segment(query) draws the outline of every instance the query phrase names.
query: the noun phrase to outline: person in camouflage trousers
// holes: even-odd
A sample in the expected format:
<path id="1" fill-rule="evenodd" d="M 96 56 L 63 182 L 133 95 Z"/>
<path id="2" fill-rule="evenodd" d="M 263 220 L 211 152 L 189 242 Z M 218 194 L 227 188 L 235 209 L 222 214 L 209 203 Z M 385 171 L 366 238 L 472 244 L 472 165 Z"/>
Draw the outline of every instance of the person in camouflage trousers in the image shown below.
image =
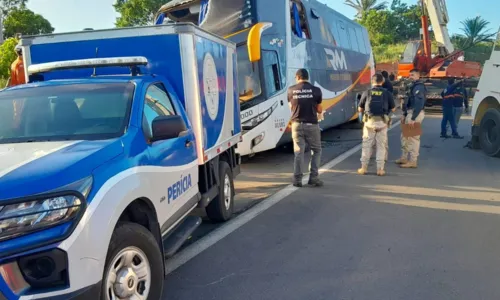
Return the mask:
<path id="1" fill-rule="evenodd" d="M 367 174 L 369 161 L 371 156 L 374 144 L 376 145 L 377 175 L 381 176 L 385 176 L 385 163 L 387 158 L 388 142 L 387 136 L 389 120 L 389 115 L 391 111 L 395 111 L 395 102 L 392 94 L 382 87 L 385 78 L 380 74 L 375 74 L 372 78 L 372 84 L 373 88 L 369 91 L 364 93 L 359 104 L 358 110 L 364 114 L 363 142 L 362 146 L 361 167 L 358 171 L 358 174 L 363 175 Z"/>

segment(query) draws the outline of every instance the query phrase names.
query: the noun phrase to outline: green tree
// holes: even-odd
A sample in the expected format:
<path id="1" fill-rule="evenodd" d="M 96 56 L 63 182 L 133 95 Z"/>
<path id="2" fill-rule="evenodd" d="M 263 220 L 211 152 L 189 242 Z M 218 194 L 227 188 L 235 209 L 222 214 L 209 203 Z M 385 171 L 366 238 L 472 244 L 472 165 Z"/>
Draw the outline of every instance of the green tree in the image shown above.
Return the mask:
<path id="1" fill-rule="evenodd" d="M 0 46 L 0 78 L 8 78 L 10 75 L 10 67 L 13 62 L 16 58 L 16 54 L 14 50 L 16 45 L 18 44 L 18 40 L 14 38 L 9 38 L 1 45 Z M 4 87 L 0 86 L 0 89 Z"/>
<path id="2" fill-rule="evenodd" d="M 23 8 L 26 6 L 27 0 L 0 0 L 0 13 L 5 16 L 13 9 L 16 8 Z"/>
<path id="3" fill-rule="evenodd" d="M 114 5 L 115 10 L 120 14 L 116 21 L 116 27 L 125 27 L 146 25 L 151 24 L 155 21 L 154 17 L 156 13 L 161 7 L 163 5 L 172 0 L 118 0 Z"/>
<path id="4" fill-rule="evenodd" d="M 372 10 L 378 11 L 383 10 L 387 8 L 387 2 L 376 3 L 379 1 L 377 0 L 345 0 L 345 4 L 354 8 L 357 12 L 357 18 L 361 18 L 367 13 Z"/>
<path id="5" fill-rule="evenodd" d="M 464 43 L 464 47 L 472 46 L 484 41 L 489 41 L 494 35 L 489 28 L 490 22 L 487 21 L 480 16 L 478 16 L 474 18 L 468 18 L 460 23 L 464 26 L 460 29 L 462 30 L 466 39 Z"/>
<path id="6" fill-rule="evenodd" d="M 395 29 L 395 25 L 397 21 L 392 12 L 387 10 L 371 10 L 362 16 L 362 17 L 358 22 L 367 28 L 372 45 L 376 46 L 386 44 L 391 44 L 395 43 L 397 35 Z"/>
<path id="7" fill-rule="evenodd" d="M 406 42 L 410 40 L 419 38 L 420 34 L 421 22 L 422 10 L 419 5 L 409 5 L 404 3 L 400 0 L 393 0 L 391 7 L 395 20 L 395 26 L 396 42 Z"/>
<path id="8" fill-rule="evenodd" d="M 31 35 L 52 33 L 54 29 L 48 20 L 28 9 L 20 7 L 22 8 L 15 8 L 10 11 L 5 19 L 4 24 L 4 34 L 6 38 L 14 37 L 18 33 L 25 35 Z"/>

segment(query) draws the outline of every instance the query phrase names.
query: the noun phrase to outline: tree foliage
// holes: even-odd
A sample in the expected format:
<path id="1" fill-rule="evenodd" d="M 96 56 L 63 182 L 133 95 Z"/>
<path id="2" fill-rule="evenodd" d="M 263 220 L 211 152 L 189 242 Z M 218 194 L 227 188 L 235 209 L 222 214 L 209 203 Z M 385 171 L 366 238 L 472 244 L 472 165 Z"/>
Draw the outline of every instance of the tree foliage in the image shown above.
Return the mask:
<path id="1" fill-rule="evenodd" d="M 377 11 L 385 9 L 387 6 L 387 2 L 384 1 L 378 4 L 378 0 L 345 0 L 345 4 L 354 8 L 357 12 L 357 13 L 356 17 L 361 18 L 366 14 L 373 10 Z"/>
<path id="2" fill-rule="evenodd" d="M 0 0 L 0 14 L 3 14 L 1 15 L 6 16 L 12 9 L 17 8 L 25 8 L 26 6 L 27 0 Z"/>
<path id="3" fill-rule="evenodd" d="M 172 0 L 118 0 L 114 5 L 115 10 L 120 14 L 116 21 L 116 26 L 121 27 L 138 26 L 151 24 L 155 21 L 154 17 L 156 13 L 162 5 Z"/>
<path id="4" fill-rule="evenodd" d="M 410 40 L 419 38 L 419 33 L 421 26 L 421 22 L 420 18 L 422 13 L 421 8 L 417 5 L 409 5 L 399 0 L 393 0 L 390 9 L 384 9 L 380 10 L 372 9 L 362 15 L 358 20 L 359 23 L 366 27 L 369 33 L 372 44 L 375 46 L 386 44 L 405 43 Z"/>
<path id="5" fill-rule="evenodd" d="M 8 78 L 10 75 L 10 67 L 12 63 L 16 58 L 16 54 L 14 50 L 16 45 L 18 44 L 18 40 L 14 38 L 9 38 L 1 45 L 0 46 L 0 78 Z M 0 89 L 4 87 L 0 86 Z"/>
<path id="6" fill-rule="evenodd" d="M 485 41 L 490 41 L 494 35 L 489 29 L 490 22 L 487 21 L 480 16 L 473 18 L 468 18 L 461 22 L 463 27 L 461 29 L 464 35 L 462 37 L 458 36 L 462 43 L 464 47 L 469 47 Z"/>
<path id="7" fill-rule="evenodd" d="M 36 14 L 32 11 L 26 8 L 21 7 L 12 9 L 7 15 L 4 22 L 4 34 L 6 38 L 14 37 L 18 33 L 25 35 L 31 35 L 52 33 L 55 29 L 51 26 L 50 22 L 40 15 Z"/>

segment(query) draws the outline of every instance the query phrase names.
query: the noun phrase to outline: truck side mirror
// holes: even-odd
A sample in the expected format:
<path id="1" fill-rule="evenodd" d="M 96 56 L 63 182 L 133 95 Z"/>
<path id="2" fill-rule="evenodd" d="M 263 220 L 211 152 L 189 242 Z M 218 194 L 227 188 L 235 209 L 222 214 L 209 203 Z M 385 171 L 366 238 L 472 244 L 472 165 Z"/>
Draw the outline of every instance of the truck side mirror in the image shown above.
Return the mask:
<path id="1" fill-rule="evenodd" d="M 169 116 L 160 116 L 155 118 L 152 123 L 152 137 L 151 142 L 170 139 L 177 138 L 183 133 L 188 130 L 185 123 L 181 116 L 175 115 Z"/>

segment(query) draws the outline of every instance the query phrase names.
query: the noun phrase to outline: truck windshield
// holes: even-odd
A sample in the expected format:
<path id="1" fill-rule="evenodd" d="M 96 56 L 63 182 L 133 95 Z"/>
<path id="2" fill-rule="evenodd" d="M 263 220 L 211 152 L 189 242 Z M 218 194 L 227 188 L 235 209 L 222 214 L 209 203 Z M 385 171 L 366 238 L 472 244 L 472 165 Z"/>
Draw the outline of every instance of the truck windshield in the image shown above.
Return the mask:
<path id="1" fill-rule="evenodd" d="M 257 63 L 253 63 L 249 61 L 248 51 L 245 43 L 245 45 L 237 47 L 237 61 L 238 75 L 239 97 L 242 109 L 245 109 L 251 106 L 251 100 L 262 94 L 260 77 Z"/>
<path id="2" fill-rule="evenodd" d="M 421 48 L 421 43 L 419 42 L 409 42 L 406 47 L 401 60 L 401 63 L 413 63 L 417 54 L 417 53 Z"/>
<path id="3" fill-rule="evenodd" d="M 100 139 L 106 139 L 121 136 L 126 130 L 135 85 L 131 83 L 88 83 L 86 84 L 69 84 L 53 86 L 47 86 L 10 90 L 0 92 L 0 143 L 18 143 L 23 142 Z"/>

